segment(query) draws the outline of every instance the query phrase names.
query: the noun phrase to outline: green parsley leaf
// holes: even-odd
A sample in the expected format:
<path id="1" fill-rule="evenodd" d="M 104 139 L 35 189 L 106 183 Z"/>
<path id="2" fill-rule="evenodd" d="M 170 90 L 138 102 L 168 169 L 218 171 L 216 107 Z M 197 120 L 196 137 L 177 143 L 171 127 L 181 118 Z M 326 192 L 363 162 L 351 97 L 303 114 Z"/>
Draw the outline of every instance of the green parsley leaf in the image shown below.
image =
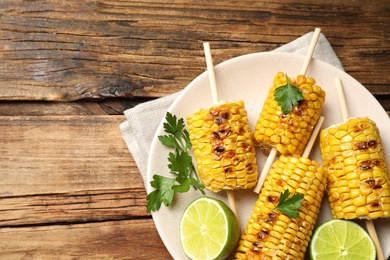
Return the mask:
<path id="1" fill-rule="evenodd" d="M 184 128 L 182 135 L 182 137 L 185 141 L 185 145 L 184 150 L 188 150 L 192 149 L 192 145 L 190 141 L 189 132 L 185 129 Z"/>
<path id="2" fill-rule="evenodd" d="M 175 148 L 180 147 L 180 146 L 177 141 L 173 135 L 166 135 L 162 136 L 158 136 L 158 138 L 163 145 L 169 147 Z"/>
<path id="3" fill-rule="evenodd" d="M 171 178 L 164 177 L 160 175 L 154 175 L 150 185 L 156 189 L 147 195 L 147 212 L 158 211 L 163 202 L 165 206 L 169 206 L 173 200 L 175 192 L 179 192 L 183 193 L 189 191 L 192 186 L 195 190 L 199 190 L 203 195 L 205 194 L 203 185 L 200 181 L 193 163 L 192 162 L 192 157 L 188 154 L 188 150 L 192 148 L 188 131 L 185 129 L 184 118 L 177 119 L 177 117 L 168 112 L 167 113 L 165 118 L 166 122 L 163 123 L 164 131 L 168 134 L 158 136 L 159 140 L 163 145 L 174 149 L 174 152 L 170 152 L 168 156 L 168 167 L 173 177 Z M 190 177 L 193 172 L 196 178 Z"/>
<path id="4" fill-rule="evenodd" d="M 192 158 L 187 152 L 183 151 L 181 151 L 176 154 L 171 152 L 170 154 L 169 152 L 168 162 L 169 160 L 170 164 L 168 164 L 168 167 L 171 171 L 171 173 L 177 176 L 185 179 L 186 178 L 190 177 L 190 175 L 192 168 Z"/>
<path id="5" fill-rule="evenodd" d="M 166 178 L 166 177 L 158 175 L 154 175 L 153 177 L 153 181 L 150 182 L 151 186 L 155 188 L 155 190 L 147 195 L 147 212 L 149 213 L 152 211 L 158 211 L 160 208 L 163 202 L 166 206 L 170 205 L 171 201 L 173 200 L 174 192 L 172 188 L 175 182 L 175 179 Z"/>
<path id="6" fill-rule="evenodd" d="M 190 177 L 192 178 L 189 178 L 190 185 L 196 190 L 198 190 L 204 195 L 205 195 L 204 188 L 205 188 L 203 184 L 197 179 Z"/>
<path id="7" fill-rule="evenodd" d="M 164 129 L 166 133 L 173 134 L 176 139 L 180 139 L 180 137 L 185 126 L 184 123 L 184 119 L 182 118 L 181 117 L 178 121 L 176 116 L 171 114 L 172 113 L 167 112 L 166 117 L 166 121 L 163 125 Z"/>
<path id="8" fill-rule="evenodd" d="M 299 88 L 291 84 L 287 75 L 286 76 L 287 82 L 285 86 L 280 86 L 275 89 L 274 98 L 278 103 L 278 104 L 281 108 L 284 114 L 288 114 L 292 109 L 292 107 L 298 105 L 300 100 L 304 100 L 303 94 L 302 93 Z"/>
<path id="9" fill-rule="evenodd" d="M 278 205 L 273 209 L 275 209 L 283 213 L 292 218 L 297 218 L 299 215 L 299 211 L 298 211 L 302 204 L 305 195 L 298 193 L 295 194 L 289 198 L 290 194 L 289 189 L 284 190 L 286 191 L 280 193 L 280 199 Z"/>
<path id="10" fill-rule="evenodd" d="M 181 183 L 179 185 L 175 185 L 171 188 L 175 191 L 182 193 L 189 191 L 191 186 L 191 180 L 189 178 L 183 179 L 177 182 Z"/>

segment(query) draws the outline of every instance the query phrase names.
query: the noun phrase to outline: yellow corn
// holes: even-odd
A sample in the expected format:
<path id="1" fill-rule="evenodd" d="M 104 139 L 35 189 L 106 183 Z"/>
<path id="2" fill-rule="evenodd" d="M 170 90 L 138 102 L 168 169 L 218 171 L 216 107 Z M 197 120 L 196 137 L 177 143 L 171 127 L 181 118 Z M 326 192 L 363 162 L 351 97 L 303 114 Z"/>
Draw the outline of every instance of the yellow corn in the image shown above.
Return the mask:
<path id="1" fill-rule="evenodd" d="M 325 99 L 325 93 L 320 86 L 316 85 L 314 78 L 307 78 L 300 74 L 297 79 L 289 78 L 290 83 L 299 88 L 303 94 L 304 100 L 300 101 L 298 105 L 293 107 L 293 109 L 289 114 L 284 115 L 274 96 L 275 89 L 280 86 L 286 85 L 287 82 L 285 74 L 278 72 L 274 79 L 273 85 L 270 89 L 255 127 L 254 136 L 256 144 L 262 149 L 265 154 L 268 154 L 272 147 L 276 148 L 279 154 L 288 155 L 302 155 L 303 151 L 320 116 L 321 109 Z"/>
<path id="2" fill-rule="evenodd" d="M 318 162 L 310 160 L 306 158 L 281 155 L 279 159 L 274 162 L 265 182 L 258 199 L 254 207 L 244 232 L 241 236 L 234 258 L 236 259 L 303 259 L 319 212 L 324 192 L 326 179 L 324 170 Z M 299 210 L 299 217 L 294 219 L 274 209 L 279 202 L 280 193 L 289 188 L 290 194 L 299 193 L 304 194 L 304 200 Z"/>
<path id="3" fill-rule="evenodd" d="M 356 219 L 354 218 L 375 219 L 381 217 L 390 217 L 390 177 L 386 159 L 381 140 L 379 131 L 375 123 L 367 117 L 349 119 L 346 123 L 329 127 L 321 131 L 320 138 L 320 146 L 323 164 L 328 176 L 328 192 L 333 218 Z"/>
<path id="4" fill-rule="evenodd" d="M 223 102 L 208 109 L 201 109 L 186 118 L 199 176 L 206 188 L 214 192 L 218 192 L 222 190 L 247 189 L 254 187 L 256 185 L 258 174 L 254 144 L 251 128 L 248 123 L 247 113 L 245 109 L 243 100 L 235 102 Z"/>

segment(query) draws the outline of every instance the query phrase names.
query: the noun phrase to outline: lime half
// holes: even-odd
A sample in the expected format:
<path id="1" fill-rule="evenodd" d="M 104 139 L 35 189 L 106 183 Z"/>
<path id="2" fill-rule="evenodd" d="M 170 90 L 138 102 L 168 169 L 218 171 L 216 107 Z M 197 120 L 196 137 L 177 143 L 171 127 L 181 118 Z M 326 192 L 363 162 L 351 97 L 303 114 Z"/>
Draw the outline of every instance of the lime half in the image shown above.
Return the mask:
<path id="1" fill-rule="evenodd" d="M 311 239 L 309 251 L 311 260 L 337 260 L 335 259 L 344 260 L 375 260 L 376 256 L 376 251 L 375 246 L 371 238 L 365 230 L 357 224 L 351 221 L 334 219 L 321 224 L 315 231 Z"/>
<path id="2" fill-rule="evenodd" d="M 230 255 L 235 248 L 240 236 L 240 230 L 238 221 L 232 210 L 222 201 L 207 196 L 203 196 L 190 203 L 184 212 L 180 224 L 180 237 L 182 246 L 185 253 L 190 259 L 223 259 Z"/>

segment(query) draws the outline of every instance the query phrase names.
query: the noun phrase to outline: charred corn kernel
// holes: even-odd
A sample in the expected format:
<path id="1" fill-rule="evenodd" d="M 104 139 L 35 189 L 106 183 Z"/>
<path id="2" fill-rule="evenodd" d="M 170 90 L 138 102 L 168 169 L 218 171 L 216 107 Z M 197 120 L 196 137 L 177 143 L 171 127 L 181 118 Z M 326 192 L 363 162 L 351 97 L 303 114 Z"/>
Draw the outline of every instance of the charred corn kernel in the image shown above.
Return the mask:
<path id="1" fill-rule="evenodd" d="M 288 155 L 301 155 L 309 139 L 313 129 L 319 118 L 322 106 L 325 100 L 325 93 L 319 86 L 315 85 L 315 80 L 311 78 L 307 78 L 301 74 L 295 79 L 289 79 L 291 84 L 299 88 L 303 95 L 304 99 L 296 106 L 294 106 L 292 111 L 288 114 L 284 115 L 280 107 L 274 97 L 275 89 L 280 86 L 286 85 L 287 81 L 284 73 L 280 72 L 274 78 L 273 85 L 270 89 L 255 127 L 254 136 L 256 144 L 267 154 L 274 146 L 279 154 Z"/>
<path id="2" fill-rule="evenodd" d="M 273 164 L 267 176 L 263 187 L 242 235 L 235 254 L 235 259 L 303 259 L 308 244 L 319 212 L 322 199 L 324 192 L 326 180 L 324 170 L 318 162 L 303 158 L 282 155 Z M 280 193 L 287 189 L 304 194 L 304 199 L 299 210 L 299 217 L 294 219 L 274 209 L 279 202 L 280 197 Z M 307 187 L 317 186 L 315 191 L 309 188 L 305 189 L 300 187 L 303 181 Z"/>
<path id="3" fill-rule="evenodd" d="M 258 172 L 253 137 L 251 133 L 251 128 L 248 123 L 247 114 L 242 100 L 235 102 L 221 102 L 207 109 L 201 109 L 186 118 L 187 122 L 188 130 L 200 179 L 206 188 L 214 192 L 218 192 L 222 190 L 245 189 L 251 188 L 255 186 L 258 178 Z"/>
<path id="4" fill-rule="evenodd" d="M 390 176 L 385 155 L 381 141 L 379 130 L 374 122 L 367 117 L 349 119 L 346 123 L 329 127 L 321 131 L 320 138 L 320 147 L 323 164 L 328 177 L 327 184 L 330 206 L 334 218 L 338 218 L 353 219 L 357 218 L 374 219 L 380 217 L 390 217 Z M 341 144 L 336 144 L 335 139 L 339 140 Z M 343 135 L 336 134 L 343 131 Z M 341 152 L 340 147 L 344 147 Z"/>

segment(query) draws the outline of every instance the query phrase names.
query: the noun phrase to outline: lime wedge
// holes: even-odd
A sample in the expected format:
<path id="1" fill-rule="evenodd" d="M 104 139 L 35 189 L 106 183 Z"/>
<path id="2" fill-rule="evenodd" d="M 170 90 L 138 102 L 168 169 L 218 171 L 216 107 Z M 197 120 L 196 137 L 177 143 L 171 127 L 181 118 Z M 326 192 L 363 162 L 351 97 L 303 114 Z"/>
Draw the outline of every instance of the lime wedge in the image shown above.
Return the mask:
<path id="1" fill-rule="evenodd" d="M 376 251 L 375 246 L 371 238 L 365 230 L 357 224 L 353 222 L 345 220 L 333 219 L 322 224 L 315 230 L 311 240 L 309 250 L 311 260 L 333 260 L 337 259 L 342 260 L 376 260 Z"/>
<path id="2" fill-rule="evenodd" d="M 240 230 L 238 221 L 234 213 L 226 204 L 219 200 L 207 196 L 203 196 L 191 202 L 185 210 L 181 219 L 180 226 L 180 238 L 183 249 L 186 255 L 192 259 L 224 259 L 230 255 L 238 242 L 240 234 Z"/>

